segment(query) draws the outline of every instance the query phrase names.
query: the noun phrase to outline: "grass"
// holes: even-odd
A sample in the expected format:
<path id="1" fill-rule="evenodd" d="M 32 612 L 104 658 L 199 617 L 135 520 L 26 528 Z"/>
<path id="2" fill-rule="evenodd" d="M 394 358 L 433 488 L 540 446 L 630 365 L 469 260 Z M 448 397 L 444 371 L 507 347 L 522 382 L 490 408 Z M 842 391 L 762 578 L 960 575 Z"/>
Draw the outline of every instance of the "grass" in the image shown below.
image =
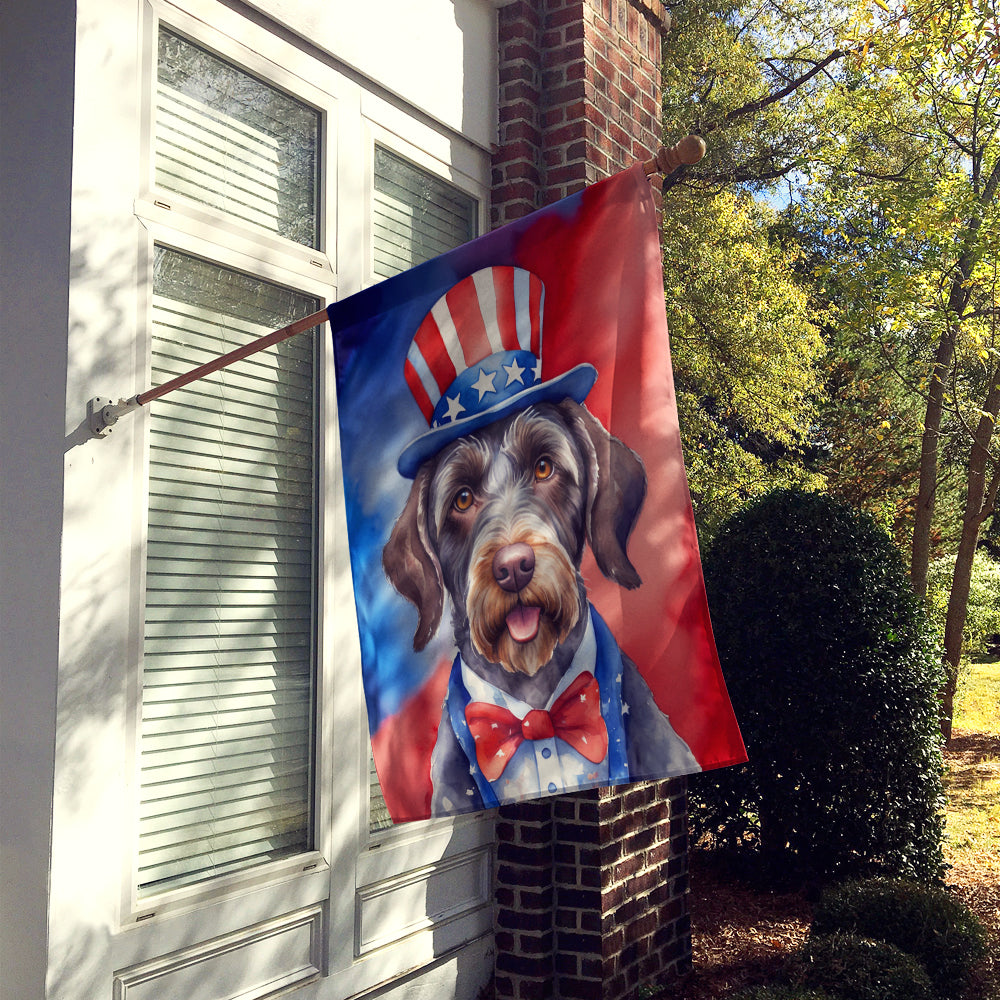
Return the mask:
<path id="1" fill-rule="evenodd" d="M 980 971 L 980 978 L 970 995 L 986 1000 L 1000 1000 L 1000 958 L 997 953 L 1000 942 L 1000 661 L 973 664 L 963 672 L 957 694 L 952 737 L 945 753 L 947 763 L 946 788 L 947 796 L 945 857 L 950 866 L 946 879 L 948 885 L 982 920 L 991 937 L 992 951 Z"/>
<path id="2" fill-rule="evenodd" d="M 949 772 L 947 779 L 947 822 L 948 840 L 946 846 L 948 860 L 954 867 L 970 862 L 985 863 L 1000 875 L 1000 661 L 974 664 L 963 674 L 956 701 L 953 736 L 948 748 Z"/>
<path id="3" fill-rule="evenodd" d="M 955 726 L 964 730 L 1000 736 L 1000 660 L 975 663 L 962 671 L 956 701 Z"/>

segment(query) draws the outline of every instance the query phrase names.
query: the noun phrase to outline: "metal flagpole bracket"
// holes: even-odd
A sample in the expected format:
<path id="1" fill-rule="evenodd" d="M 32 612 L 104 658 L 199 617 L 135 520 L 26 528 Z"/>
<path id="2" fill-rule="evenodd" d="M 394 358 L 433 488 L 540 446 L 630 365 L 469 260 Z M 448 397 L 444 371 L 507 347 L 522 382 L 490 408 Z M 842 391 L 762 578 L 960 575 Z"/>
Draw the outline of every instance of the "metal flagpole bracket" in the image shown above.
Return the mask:
<path id="1" fill-rule="evenodd" d="M 88 400 L 87 411 L 88 423 L 93 437 L 103 438 L 110 434 L 114 424 L 124 414 L 138 408 L 140 404 L 135 396 L 128 399 L 119 399 L 117 403 L 108 398 L 98 396 Z"/>

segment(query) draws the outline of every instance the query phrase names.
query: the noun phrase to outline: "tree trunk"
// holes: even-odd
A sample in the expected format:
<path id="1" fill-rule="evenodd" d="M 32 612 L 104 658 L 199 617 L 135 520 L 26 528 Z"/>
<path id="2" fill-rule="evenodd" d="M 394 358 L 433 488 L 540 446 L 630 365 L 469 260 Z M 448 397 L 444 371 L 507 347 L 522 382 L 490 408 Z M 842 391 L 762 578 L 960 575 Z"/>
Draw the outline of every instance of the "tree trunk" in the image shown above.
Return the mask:
<path id="1" fill-rule="evenodd" d="M 973 268 L 974 250 L 986 210 L 992 205 L 1000 187 L 1000 158 L 994 164 L 986 184 L 977 193 L 978 206 L 968 221 L 964 236 L 962 253 L 957 262 L 956 273 L 950 288 L 946 314 L 947 328 L 936 351 L 930 381 L 921 447 L 920 475 L 912 541 L 910 575 L 913 588 L 919 596 L 925 597 L 930 556 L 930 544 L 937 480 L 937 456 L 944 397 L 944 379 L 953 362 L 957 332 L 970 298 L 969 281 Z M 974 167 L 977 178 L 982 152 L 978 158 L 974 157 Z"/>
<path id="2" fill-rule="evenodd" d="M 919 474 L 919 482 L 912 539 L 910 577 L 915 592 L 922 598 L 926 596 L 927 579 L 930 557 L 930 545 L 937 481 L 937 455 L 944 400 L 944 377 L 952 363 L 955 347 L 955 329 L 950 323 L 937 348 L 931 374 L 922 435 Z"/>
<path id="3" fill-rule="evenodd" d="M 969 461 L 966 499 L 961 534 L 949 598 L 944 637 L 944 660 L 946 679 L 941 695 L 942 733 L 946 740 L 951 738 L 954 705 L 974 559 L 982 523 L 993 513 L 1000 476 L 1000 465 L 990 459 L 989 448 L 1000 403 L 1000 372 L 993 375 L 984 406 L 984 410 L 975 433 Z M 991 481 L 987 479 L 991 463 L 995 466 Z"/>

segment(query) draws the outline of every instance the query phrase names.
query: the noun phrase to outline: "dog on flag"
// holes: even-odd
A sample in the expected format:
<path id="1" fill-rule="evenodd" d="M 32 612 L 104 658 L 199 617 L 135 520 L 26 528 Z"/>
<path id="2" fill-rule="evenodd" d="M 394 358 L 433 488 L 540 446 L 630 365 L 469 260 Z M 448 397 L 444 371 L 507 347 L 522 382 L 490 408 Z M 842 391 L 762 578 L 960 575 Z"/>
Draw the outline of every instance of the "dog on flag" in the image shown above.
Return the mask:
<path id="1" fill-rule="evenodd" d="M 640 458 L 602 426 L 583 404 L 598 374 L 586 363 L 545 382 L 540 378 L 544 289 L 538 277 L 520 268 L 500 266 L 479 270 L 454 286 L 434 306 L 414 335 L 404 368 L 406 380 L 430 427 L 402 452 L 397 468 L 414 483 L 383 551 L 383 567 L 394 588 L 418 608 L 414 648 L 420 651 L 436 633 L 449 597 L 457 649 L 431 763 L 432 815 L 450 814 L 557 792 L 700 770 L 696 760 L 657 705 L 633 661 L 623 653 L 589 600 L 580 567 L 586 542 L 604 576 L 631 590 L 642 583 L 626 548 L 646 493 L 646 475 Z"/>

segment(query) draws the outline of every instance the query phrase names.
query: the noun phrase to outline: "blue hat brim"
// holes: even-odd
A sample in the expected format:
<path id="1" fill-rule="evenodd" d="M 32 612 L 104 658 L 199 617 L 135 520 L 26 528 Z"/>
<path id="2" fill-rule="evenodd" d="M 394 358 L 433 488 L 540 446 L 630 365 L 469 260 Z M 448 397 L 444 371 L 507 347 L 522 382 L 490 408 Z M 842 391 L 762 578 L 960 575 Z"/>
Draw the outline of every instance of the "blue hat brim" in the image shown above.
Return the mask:
<path id="1" fill-rule="evenodd" d="M 413 479 L 423 462 L 435 455 L 448 444 L 471 432 L 482 428 L 510 414 L 542 402 L 558 402 L 568 397 L 582 404 L 597 379 L 597 370 L 591 364 L 581 364 L 561 375 L 526 389 L 515 396 L 492 407 L 422 434 L 405 447 L 398 460 L 398 470 L 404 478 Z"/>

